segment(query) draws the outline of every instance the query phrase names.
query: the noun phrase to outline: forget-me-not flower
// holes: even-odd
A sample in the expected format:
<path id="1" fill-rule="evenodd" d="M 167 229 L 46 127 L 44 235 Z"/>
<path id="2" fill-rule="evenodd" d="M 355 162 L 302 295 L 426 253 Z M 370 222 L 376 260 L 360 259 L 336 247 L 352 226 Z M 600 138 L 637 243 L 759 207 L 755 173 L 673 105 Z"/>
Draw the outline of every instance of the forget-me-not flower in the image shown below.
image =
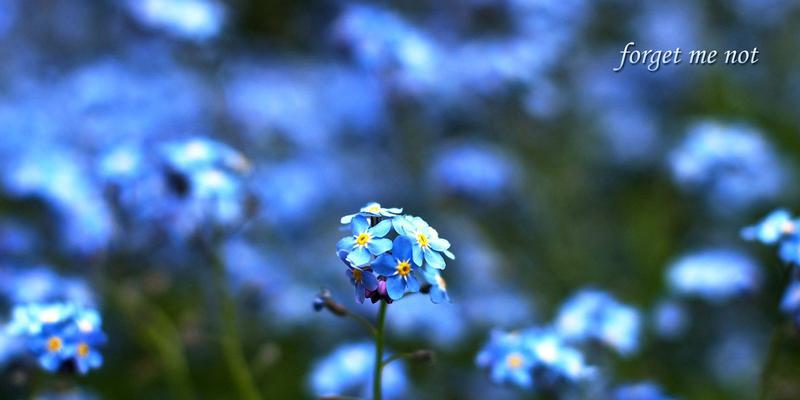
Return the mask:
<path id="1" fill-rule="evenodd" d="M 400 299 L 406 291 L 415 292 L 419 291 L 420 285 L 415 274 L 419 267 L 412 259 L 412 246 L 410 240 L 404 236 L 398 236 L 393 242 L 391 254 L 387 253 L 380 255 L 373 264 L 372 266 L 376 273 L 386 277 L 387 290 L 390 297 L 394 300 Z"/>
<path id="2" fill-rule="evenodd" d="M 440 252 L 451 259 L 455 259 L 453 253 L 449 251 L 450 245 L 449 241 L 439 237 L 438 232 L 427 224 L 422 218 L 409 216 L 392 218 L 392 223 L 395 229 L 398 233 L 411 239 L 413 260 L 415 264 L 421 266 L 424 262 L 431 267 L 438 269 L 445 269 L 445 262 Z"/>
<path id="3" fill-rule="evenodd" d="M 343 216 L 340 221 L 343 224 L 350 224 L 355 216 L 374 217 L 392 218 L 401 214 L 403 210 L 402 208 L 385 208 L 376 202 L 371 202 L 360 209 L 358 213 Z"/>
<path id="4" fill-rule="evenodd" d="M 352 219 L 352 236 L 341 239 L 337 245 L 337 249 L 348 251 L 347 260 L 357 267 L 365 265 L 372 261 L 372 256 L 378 256 L 392 249 L 392 241 L 384 238 L 392 227 L 392 223 L 388 220 L 382 221 L 376 225 L 371 227 L 367 219 L 362 216 L 357 216 Z"/>

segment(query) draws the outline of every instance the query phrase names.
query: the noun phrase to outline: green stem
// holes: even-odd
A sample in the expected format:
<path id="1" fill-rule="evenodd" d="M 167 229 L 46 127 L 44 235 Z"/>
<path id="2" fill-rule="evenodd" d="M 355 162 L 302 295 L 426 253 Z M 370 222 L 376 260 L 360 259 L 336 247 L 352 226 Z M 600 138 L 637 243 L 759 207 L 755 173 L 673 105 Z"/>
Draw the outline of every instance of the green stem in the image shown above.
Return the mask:
<path id="1" fill-rule="evenodd" d="M 373 400 L 381 400 L 382 396 L 382 389 L 381 385 L 383 364 L 383 347 L 384 325 L 387 308 L 387 303 L 381 300 L 375 332 L 375 355 L 373 381 Z"/>
<path id="2" fill-rule="evenodd" d="M 238 391 L 240 399 L 257 400 L 261 398 L 255 385 L 242 350 L 241 339 L 238 331 L 236 317 L 236 306 L 228 287 L 227 271 L 224 263 L 214 250 L 210 250 L 211 263 L 215 273 L 215 283 L 218 300 L 220 304 L 218 309 L 220 313 L 220 321 L 222 330 L 220 340 L 224 357 Z"/>
<path id="3" fill-rule="evenodd" d="M 759 389 L 759 399 L 767 399 L 768 397 L 770 387 L 770 374 L 778 356 L 778 354 L 781 350 L 781 325 L 777 325 L 773 330 L 771 335 L 766 357 L 763 363 L 760 376 Z"/>

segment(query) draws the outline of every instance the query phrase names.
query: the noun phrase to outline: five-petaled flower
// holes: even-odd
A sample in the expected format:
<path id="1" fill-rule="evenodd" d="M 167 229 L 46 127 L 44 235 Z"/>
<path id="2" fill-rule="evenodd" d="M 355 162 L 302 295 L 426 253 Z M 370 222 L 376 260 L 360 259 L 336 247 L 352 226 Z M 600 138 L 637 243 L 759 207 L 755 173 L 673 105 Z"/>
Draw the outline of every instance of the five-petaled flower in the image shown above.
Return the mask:
<path id="1" fill-rule="evenodd" d="M 392 224 L 389 220 L 382 221 L 376 225 L 371 227 L 368 221 L 364 216 L 358 215 L 352 219 L 352 235 L 342 239 L 337 245 L 338 250 L 349 251 L 346 259 L 356 267 L 360 267 L 369 263 L 373 260 L 371 256 L 378 256 L 388 251 L 392 248 L 392 241 L 384 238 L 391 228 Z"/>
<path id="2" fill-rule="evenodd" d="M 433 303 L 438 304 L 444 302 L 451 302 L 447 290 L 447 285 L 439 270 L 431 268 L 425 268 L 422 272 L 425 279 L 431 286 L 430 289 L 430 298 Z"/>
<path id="3" fill-rule="evenodd" d="M 419 291 L 420 285 L 415 275 L 418 265 L 412 261 L 412 246 L 410 240 L 403 236 L 399 236 L 393 241 L 392 254 L 382 254 L 373 264 L 373 268 L 375 272 L 385 277 L 387 290 L 390 298 L 394 300 L 400 299 L 406 291 L 415 292 Z"/>
<path id="4" fill-rule="evenodd" d="M 392 222 L 395 229 L 400 235 L 408 237 L 412 242 L 413 259 L 414 263 L 421 266 L 423 261 L 433 268 L 438 269 L 445 269 L 445 262 L 440 252 L 452 260 L 456 257 L 448 250 L 450 246 L 449 241 L 439 237 L 437 231 L 421 218 L 417 217 L 406 216 L 393 218 Z"/>

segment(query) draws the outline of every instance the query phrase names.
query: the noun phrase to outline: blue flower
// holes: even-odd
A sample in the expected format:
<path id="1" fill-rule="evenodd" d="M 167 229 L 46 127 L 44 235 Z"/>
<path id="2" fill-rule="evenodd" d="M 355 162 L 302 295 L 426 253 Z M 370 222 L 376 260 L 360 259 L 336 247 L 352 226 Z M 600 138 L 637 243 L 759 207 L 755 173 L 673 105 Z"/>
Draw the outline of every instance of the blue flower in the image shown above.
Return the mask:
<path id="1" fill-rule="evenodd" d="M 528 329 L 523 331 L 508 333 L 496 330 L 492 331 L 489 341 L 480 352 L 475 360 L 479 367 L 488 368 L 492 380 L 497 384 L 510 383 L 519 387 L 530 389 L 555 390 L 560 383 L 577 383 L 594 375 L 594 368 L 587 366 L 581 353 L 577 350 L 566 345 L 561 337 L 554 331 L 547 329 Z"/>
<path id="2" fill-rule="evenodd" d="M 363 341 L 363 343 L 348 344 L 341 346 L 331 353 L 315 363 L 308 378 L 310 388 L 316 396 L 324 397 L 331 396 L 353 396 L 368 397 L 371 389 L 371 383 L 374 361 L 374 344 Z M 408 380 L 403 362 L 397 361 L 385 366 L 383 370 L 382 383 L 383 397 L 387 399 L 403 399 L 407 397 Z"/>
<path id="3" fill-rule="evenodd" d="M 784 262 L 793 264 L 800 265 L 800 237 L 796 236 L 793 236 L 781 242 L 779 248 L 779 256 Z"/>
<path id="4" fill-rule="evenodd" d="M 401 208 L 383 208 L 378 202 L 371 202 L 361 208 L 359 212 L 357 213 L 344 216 L 340 220 L 342 224 L 350 224 L 354 216 L 375 217 L 380 217 L 391 218 L 399 215 L 404 210 Z"/>
<path id="5" fill-rule="evenodd" d="M 431 285 L 430 292 L 430 298 L 432 302 L 438 304 L 444 302 L 451 302 L 447 290 L 447 285 L 439 270 L 432 268 L 426 268 L 422 270 L 423 278 Z"/>
<path id="6" fill-rule="evenodd" d="M 367 291 L 375 291 L 378 287 L 378 280 L 371 270 L 351 266 L 353 265 L 347 260 L 347 252 L 339 250 L 338 255 L 348 268 L 346 273 L 352 284 L 354 285 L 356 302 L 360 303 L 364 302 Z"/>
<path id="7" fill-rule="evenodd" d="M 212 38 L 218 34 L 224 24 L 226 11 L 223 5 L 215 1 L 207 0 L 147 0 L 141 1 L 126 1 L 127 7 L 132 16 L 140 23 L 149 27 L 165 31 L 174 36 L 185 39 L 201 42 Z"/>
<path id="8" fill-rule="evenodd" d="M 781 301 L 780 308 L 782 312 L 791 316 L 799 327 L 800 325 L 800 280 L 795 280 L 791 281 L 785 292 Z"/>
<path id="9" fill-rule="evenodd" d="M 102 321 L 98 311 L 68 303 L 38 304 L 34 303 L 14 308 L 13 319 L 8 328 L 8 332 L 21 338 L 43 369 L 52 372 L 58 371 L 68 363 L 73 365 L 80 374 L 86 374 L 92 369 L 99 368 L 104 361 L 97 348 L 106 342 L 106 337 L 101 328 Z"/>
<path id="10" fill-rule="evenodd" d="M 372 256 L 378 256 L 392 249 L 392 241 L 384 238 L 393 224 L 388 220 L 383 221 L 372 227 L 364 216 L 356 216 L 352 221 L 352 236 L 341 239 L 337 245 L 337 250 L 344 250 L 349 252 L 346 258 L 354 266 L 359 267 L 367 264 L 372 260 Z"/>
<path id="11" fill-rule="evenodd" d="M 407 237 L 412 241 L 413 260 L 416 265 L 422 266 L 423 261 L 433 268 L 440 269 L 445 269 L 445 262 L 440 253 L 442 253 L 450 259 L 455 259 L 455 256 L 449 251 L 450 243 L 446 240 L 438 236 L 438 232 L 427 224 L 422 218 L 407 216 L 392 218 L 392 223 L 395 229 L 399 234 Z"/>
<path id="12" fill-rule="evenodd" d="M 756 240 L 766 244 L 774 244 L 788 235 L 793 235 L 797 233 L 797 221 L 792 219 L 791 214 L 787 211 L 783 209 L 779 209 L 774 211 L 766 216 L 762 221 L 755 225 L 744 228 L 741 234 L 744 239 L 749 240 Z"/>
<path id="13" fill-rule="evenodd" d="M 579 341 L 594 340 L 604 344 L 614 349 L 622 355 L 629 355 L 637 349 L 641 323 L 639 314 L 636 309 L 625 305 L 618 302 L 607 293 L 595 290 L 582 290 L 567 300 L 561 308 L 556 319 L 556 326 L 559 333 L 566 339 L 572 341 Z"/>
<path id="14" fill-rule="evenodd" d="M 712 302 L 721 302 L 743 293 L 753 292 L 759 287 L 760 281 L 759 267 L 750 257 L 739 251 L 727 249 L 709 249 L 691 253 L 681 257 L 670 266 L 667 274 L 668 282 L 672 290 L 681 295 L 699 297 Z"/>
<path id="15" fill-rule="evenodd" d="M 613 391 L 612 400 L 670 400 L 671 398 L 665 395 L 659 386 L 651 382 L 639 382 L 639 383 L 623 385 L 618 387 Z"/>
<path id="16" fill-rule="evenodd" d="M 376 273 L 386 277 L 387 290 L 391 299 L 395 300 L 400 299 L 404 295 L 406 291 L 413 292 L 419 291 L 420 285 L 414 273 L 418 270 L 418 265 L 412 259 L 412 246 L 410 240 L 403 236 L 398 236 L 394 241 L 392 247 L 392 253 L 381 254 L 372 265 Z"/>

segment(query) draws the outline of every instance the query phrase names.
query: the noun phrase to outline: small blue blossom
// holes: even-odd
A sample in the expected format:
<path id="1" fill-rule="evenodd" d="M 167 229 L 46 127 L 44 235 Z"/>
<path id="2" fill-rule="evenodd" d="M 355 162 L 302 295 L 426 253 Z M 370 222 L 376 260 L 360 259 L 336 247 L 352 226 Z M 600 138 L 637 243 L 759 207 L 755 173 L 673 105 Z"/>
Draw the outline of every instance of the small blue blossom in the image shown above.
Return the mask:
<path id="1" fill-rule="evenodd" d="M 128 8 L 133 17 L 142 24 L 154 28 L 161 29 L 177 37 L 198 41 L 204 41 L 217 35 L 221 29 L 225 19 L 225 8 L 215 1 L 209 0 L 135 0 L 126 2 Z"/>
<path id="2" fill-rule="evenodd" d="M 800 327 L 800 280 L 794 279 L 790 283 L 785 292 L 781 301 L 780 308 L 782 312 L 791 316 L 796 324 Z"/>
<path id="3" fill-rule="evenodd" d="M 372 261 L 372 256 L 378 256 L 392 249 L 392 241 L 383 237 L 388 234 L 392 224 L 390 220 L 385 220 L 372 227 L 364 216 L 356 216 L 352 221 L 351 227 L 353 235 L 345 238 L 341 239 L 337 245 L 337 249 L 348 251 L 347 260 L 357 267 L 365 265 Z"/>
<path id="4" fill-rule="evenodd" d="M 800 265 L 800 236 L 791 236 L 781 242 L 779 246 L 779 256 L 781 260 L 787 263 L 796 265 Z"/>
<path id="5" fill-rule="evenodd" d="M 671 400 L 672 398 L 665 395 L 659 386 L 651 382 L 641 382 L 632 384 L 622 385 L 614 389 L 611 400 Z"/>
<path id="6" fill-rule="evenodd" d="M 430 298 L 432 302 L 437 304 L 445 302 L 450 302 L 450 298 L 447 291 L 447 285 L 439 270 L 432 268 L 424 268 L 422 271 L 423 276 L 430 286 Z"/>
<path id="7" fill-rule="evenodd" d="M 409 238 L 412 244 L 413 260 L 416 265 L 422 266 L 424 261 L 428 266 L 441 270 L 445 269 L 445 262 L 440 252 L 451 259 L 455 259 L 453 253 L 449 251 L 450 245 L 449 241 L 439 237 L 438 232 L 427 224 L 422 218 L 409 216 L 392 218 L 392 224 L 398 233 Z"/>
<path id="8" fill-rule="evenodd" d="M 102 320 L 97 311 L 70 303 L 32 304 L 15 307 L 12 320 L 6 330 L 11 334 L 21 338 L 33 356 L 35 356 L 43 369 L 52 372 L 58 371 L 66 365 L 72 365 L 81 374 L 86 374 L 92 369 L 99 368 L 104 361 L 97 347 L 105 343 L 106 337 L 101 328 Z"/>
<path id="9" fill-rule="evenodd" d="M 352 265 L 347 259 L 348 252 L 339 250 L 338 255 L 348 268 L 346 272 L 347 275 L 354 287 L 356 300 L 359 304 L 364 302 L 367 291 L 376 291 L 378 287 L 378 280 L 371 270 L 354 267 Z"/>
<path id="10" fill-rule="evenodd" d="M 760 275 L 758 265 L 747 255 L 739 251 L 727 249 L 707 249 L 688 254 L 681 257 L 670 266 L 667 273 L 668 282 L 673 291 L 684 296 L 695 296 L 714 302 L 721 302 L 741 294 L 755 291 L 760 286 Z"/>
<path id="11" fill-rule="evenodd" d="M 372 266 L 376 273 L 386 277 L 387 290 L 391 299 L 396 300 L 401 298 L 407 292 L 416 292 L 420 290 L 420 285 L 415 274 L 419 269 L 418 265 L 412 259 L 412 247 L 411 242 L 407 237 L 399 236 L 393 242 L 391 254 L 383 254 L 375 260 Z"/>
<path id="12" fill-rule="evenodd" d="M 368 342 L 342 345 L 333 352 L 315 363 L 308 378 L 309 386 L 314 395 L 322 397 L 335 396 L 355 396 L 368 397 L 371 389 L 371 383 L 374 361 L 374 344 Z M 383 397 L 387 399 L 403 399 L 408 398 L 408 380 L 403 363 L 398 361 L 384 366 L 382 380 Z"/>
<path id="13" fill-rule="evenodd" d="M 354 216 L 375 217 L 391 218 L 401 214 L 403 210 L 402 208 L 383 208 L 378 202 L 371 202 L 360 209 L 361 210 L 357 213 L 344 216 L 340 220 L 342 224 L 350 224 Z"/>
<path id="14" fill-rule="evenodd" d="M 774 244 L 783 238 L 797 233 L 797 220 L 793 219 L 791 215 L 787 210 L 780 209 L 774 211 L 769 214 L 760 222 L 755 225 L 747 227 L 742 230 L 742 237 L 747 240 L 757 240 L 764 244 Z"/>
<path id="15" fill-rule="evenodd" d="M 583 356 L 579 351 L 565 345 L 564 341 L 553 331 L 545 329 L 529 329 L 524 331 L 508 333 L 496 330 L 492 331 L 490 339 L 477 356 L 476 361 L 479 367 L 488 369 L 492 380 L 497 384 L 509 383 L 522 388 L 531 389 L 554 390 L 559 384 L 566 383 L 575 384 L 594 375 L 594 369 L 585 364 Z"/>
<path id="16" fill-rule="evenodd" d="M 652 320 L 653 328 L 658 335 L 665 338 L 674 338 L 682 334 L 688 326 L 689 320 L 685 307 L 681 304 L 675 301 L 670 300 L 666 300 L 657 304 L 653 311 Z"/>
<path id="17" fill-rule="evenodd" d="M 633 308 L 618 302 L 607 293 L 595 290 L 582 290 L 567 300 L 561 308 L 556 319 L 556 326 L 559 333 L 567 340 L 576 341 L 595 340 L 612 348 L 623 355 L 629 355 L 638 349 L 641 326 L 641 318 L 637 310 Z"/>

